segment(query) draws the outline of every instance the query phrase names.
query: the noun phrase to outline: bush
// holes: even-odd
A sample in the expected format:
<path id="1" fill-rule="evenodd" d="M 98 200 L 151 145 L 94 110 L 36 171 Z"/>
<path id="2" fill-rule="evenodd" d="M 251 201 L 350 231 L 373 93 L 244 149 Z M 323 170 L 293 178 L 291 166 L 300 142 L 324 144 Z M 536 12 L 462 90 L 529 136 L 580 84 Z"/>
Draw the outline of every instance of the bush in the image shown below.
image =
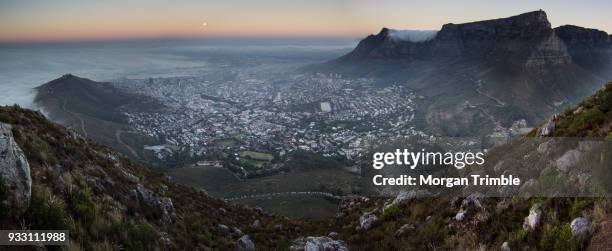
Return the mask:
<path id="1" fill-rule="evenodd" d="M 401 210 L 400 206 L 396 204 L 396 205 L 391 206 L 384 210 L 380 217 L 381 222 L 382 221 L 386 221 L 391 220 L 398 218 L 401 214 Z"/>
<path id="2" fill-rule="evenodd" d="M 608 112 L 612 110 L 612 88 L 608 87 L 604 92 L 604 93 L 601 98 L 601 100 L 600 109 L 604 112 Z"/>
<path id="3" fill-rule="evenodd" d="M 78 219 L 86 225 L 90 225 L 94 221 L 95 217 L 95 205 L 91 198 L 91 193 L 87 190 L 83 191 L 80 191 L 72 196 L 71 200 L 72 208 L 74 212 L 75 218 Z"/>
<path id="4" fill-rule="evenodd" d="M 158 236 L 157 232 L 148 224 L 139 224 L 137 225 L 128 225 L 127 234 L 127 238 L 128 239 L 124 240 L 125 244 L 125 250 L 151 250 L 154 245 L 156 240 Z"/>
<path id="5" fill-rule="evenodd" d="M 577 198 L 574 198 L 574 199 L 571 204 L 570 212 L 569 212 L 571 220 L 572 219 L 583 216 L 582 215 L 582 213 L 589 205 L 589 201 Z"/>
<path id="6" fill-rule="evenodd" d="M 513 249 L 519 249 L 517 248 L 521 245 L 518 245 L 526 241 L 528 233 L 527 231 L 522 228 L 519 229 L 511 233 L 509 239 L 509 244 L 512 248 Z"/>
<path id="7" fill-rule="evenodd" d="M 575 250 L 579 250 L 581 249 L 581 245 L 580 241 L 572 236 L 571 232 L 571 228 L 569 223 L 565 223 L 559 230 L 557 236 L 557 238 L 554 245 L 553 250 L 565 250 L 570 251 Z"/>
<path id="8" fill-rule="evenodd" d="M 62 201 L 54 197 L 49 192 L 38 187 L 34 186 L 32 189 L 32 194 L 29 208 L 28 209 L 25 214 L 25 219 L 33 225 L 32 229 L 47 230 L 63 230 L 68 228 L 65 221 L 66 215 L 64 209 L 64 205 Z"/>
<path id="9" fill-rule="evenodd" d="M 593 109 L 589 109 L 577 115 L 572 121 L 569 127 L 573 132 L 578 132 L 593 128 L 593 126 L 598 125 L 602 123 L 607 119 L 604 113 L 598 109 L 594 108 Z"/>

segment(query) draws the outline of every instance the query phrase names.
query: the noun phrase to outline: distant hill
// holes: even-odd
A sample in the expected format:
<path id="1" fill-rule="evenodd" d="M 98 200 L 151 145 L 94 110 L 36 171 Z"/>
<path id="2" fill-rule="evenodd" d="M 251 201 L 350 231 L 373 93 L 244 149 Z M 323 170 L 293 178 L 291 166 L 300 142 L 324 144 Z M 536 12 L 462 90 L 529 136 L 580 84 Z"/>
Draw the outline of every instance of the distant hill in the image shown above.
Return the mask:
<path id="1" fill-rule="evenodd" d="M 455 127 L 441 126 L 468 120 L 475 121 L 482 120 L 482 116 L 475 116 L 467 107 L 475 106 L 493 115 L 503 124 L 508 124 L 520 117 L 527 119 L 532 124 L 539 124 L 545 118 L 565 105 L 572 104 L 591 94 L 612 78 L 611 49 L 612 42 L 609 35 L 602 31 L 567 25 L 552 29 L 544 11 L 535 11 L 511 17 L 460 24 L 445 24 L 435 36 L 428 40 L 416 42 L 398 39 L 393 29 L 383 28 L 377 35 L 371 35 L 362 40 L 353 51 L 333 61 L 310 68 L 316 71 L 330 71 L 358 77 L 371 77 L 379 79 L 383 85 L 397 82 L 404 83 L 430 98 L 431 105 L 425 115 L 429 125 L 440 133 L 453 135 L 472 130 L 464 126 Z"/>
<path id="2" fill-rule="evenodd" d="M 70 126 L 83 135 L 105 145 L 112 147 L 135 159 L 143 159 L 143 151 L 142 146 L 145 144 L 153 144 L 156 140 L 134 133 L 133 129 L 129 126 L 124 111 L 154 111 L 164 109 L 163 105 L 151 98 L 145 96 L 124 92 L 116 88 L 109 83 L 98 82 L 68 74 L 37 87 L 37 94 L 35 98 L 35 104 L 39 107 L 52 119 L 66 126 Z"/>
<path id="3" fill-rule="evenodd" d="M 123 123 L 128 122 L 119 109 L 127 109 L 150 110 L 163 108 L 164 107 L 152 99 L 138 95 L 125 93 L 113 87 L 110 83 L 96 82 L 89 79 L 77 77 L 71 74 L 67 74 L 59 78 L 37 87 L 38 92 L 34 102 L 48 109 L 51 106 L 57 106 L 53 111 L 59 113 L 68 111 L 119 123 Z"/>

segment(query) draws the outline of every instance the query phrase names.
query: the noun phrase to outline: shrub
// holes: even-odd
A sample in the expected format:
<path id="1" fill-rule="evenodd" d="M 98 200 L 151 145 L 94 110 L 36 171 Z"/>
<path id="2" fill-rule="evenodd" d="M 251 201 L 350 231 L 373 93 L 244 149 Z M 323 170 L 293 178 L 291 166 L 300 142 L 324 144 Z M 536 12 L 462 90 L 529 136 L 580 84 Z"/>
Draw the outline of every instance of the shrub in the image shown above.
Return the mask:
<path id="1" fill-rule="evenodd" d="M 577 115 L 572 121 L 569 127 L 571 131 L 579 132 L 584 130 L 593 128 L 593 126 L 603 123 L 607 119 L 604 113 L 598 109 L 594 108 L 593 109 L 589 109 Z"/>
<path id="2" fill-rule="evenodd" d="M 604 112 L 608 112 L 612 110 L 612 88 L 607 87 L 604 93 L 601 98 L 601 100 L 600 109 Z"/>
<path id="3" fill-rule="evenodd" d="M 571 228 L 569 223 L 565 223 L 559 230 L 557 236 L 557 238 L 554 245 L 553 250 L 565 250 L 570 251 L 575 250 L 579 250 L 581 249 L 581 245 L 580 241 L 572 236 L 571 232 Z"/>
<path id="4" fill-rule="evenodd" d="M 571 204 L 570 213 L 570 218 L 572 219 L 583 216 L 582 215 L 582 212 L 589 206 L 589 202 L 586 200 L 580 199 L 575 197 Z"/>
<path id="5" fill-rule="evenodd" d="M 522 228 L 519 229 L 511 233 L 508 240 L 509 244 L 512 248 L 513 249 L 519 249 L 517 248 L 521 245 L 520 244 L 525 242 L 527 238 L 528 232 Z"/>
<path id="6" fill-rule="evenodd" d="M 29 207 L 25 214 L 25 219 L 33 225 L 33 229 L 56 230 L 62 230 L 67 228 L 67 225 L 65 221 L 66 215 L 64 209 L 64 205 L 62 201 L 54 197 L 48 191 L 33 185 L 31 199 Z"/>
<path id="7" fill-rule="evenodd" d="M 123 241 L 125 241 L 125 250 L 151 250 L 158 236 L 157 232 L 148 224 L 139 224 L 137 225 L 129 225 L 127 231 L 127 239 Z"/>
<path id="8" fill-rule="evenodd" d="M 392 220 L 398 218 L 401 214 L 401 210 L 400 206 L 396 204 L 397 205 L 393 205 L 384 210 L 380 217 L 381 221 L 385 221 Z"/>
<path id="9" fill-rule="evenodd" d="M 74 212 L 75 218 L 78 219 L 86 225 L 90 225 L 95 218 L 95 205 L 91 198 L 91 193 L 87 190 L 82 191 L 77 192 L 79 193 L 74 193 L 71 199 L 72 208 Z"/>
<path id="10" fill-rule="evenodd" d="M 559 226 L 546 225 L 543 229 L 542 234 L 542 236 L 540 240 L 538 249 L 543 250 L 553 250 L 554 247 L 557 240 L 560 229 Z"/>

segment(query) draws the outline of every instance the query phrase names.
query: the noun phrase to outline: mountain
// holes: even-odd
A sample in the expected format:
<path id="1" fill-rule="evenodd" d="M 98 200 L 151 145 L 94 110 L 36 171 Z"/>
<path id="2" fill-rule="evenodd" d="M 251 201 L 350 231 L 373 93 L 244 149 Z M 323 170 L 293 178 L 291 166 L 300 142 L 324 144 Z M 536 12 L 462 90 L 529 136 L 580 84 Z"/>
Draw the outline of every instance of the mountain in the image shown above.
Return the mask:
<path id="1" fill-rule="evenodd" d="M 475 249 L 530 250 L 597 250 L 611 245 L 610 230 L 612 203 L 609 198 L 556 197 L 546 198 L 523 197 L 489 198 L 477 193 L 454 197 L 430 197 L 423 191 L 401 192 L 395 198 L 354 196 L 344 198 L 335 217 L 321 220 L 301 220 L 269 215 L 256 208 L 236 205 L 211 197 L 204 191 L 174 183 L 165 175 L 151 171 L 121 154 L 80 136 L 74 131 L 48 121 L 41 113 L 16 107 L 0 107 L 0 229 L 68 229 L 70 238 L 68 249 L 107 250 L 319 250 L 345 251 L 349 250 L 414 250 L 437 249 L 471 250 Z M 556 119 L 550 132 L 564 136 L 595 136 L 610 135 L 612 84 Z M 504 169 L 498 170 L 499 159 L 506 168 L 525 168 L 544 155 L 560 155 L 553 144 L 543 143 L 551 146 L 544 150 L 529 148 L 526 154 L 520 147 L 492 149 L 493 159 L 487 158 L 488 166 L 498 172 L 508 172 Z M 577 168 L 551 176 L 551 170 L 543 165 L 536 168 L 544 169 L 539 179 L 521 186 L 533 186 L 551 179 L 578 184 L 588 181 L 578 181 Z M 8 250 L 40 250 L 44 247 L 17 247 Z M 593 176 L 593 180 L 609 179 L 610 173 L 603 172 L 604 176 Z M 564 124 L 577 130 L 563 134 Z M 530 136 L 540 135 L 543 130 L 537 129 Z M 591 116 L 593 109 L 601 116 Z M 609 161 L 609 156 L 602 156 L 602 161 Z"/>
<path id="2" fill-rule="evenodd" d="M 494 117 L 488 127 L 494 126 L 499 123 L 507 125 L 520 118 L 526 118 L 530 124 L 538 124 L 563 105 L 572 104 L 591 94 L 612 77 L 610 36 L 602 31 L 566 25 L 553 29 L 548 21 L 546 13 L 540 10 L 506 18 L 459 24 L 445 24 L 432 39 L 417 42 L 402 40 L 391 34 L 395 31 L 384 27 L 378 34 L 369 36 L 362 40 L 353 51 L 335 60 L 313 68 L 318 71 L 332 71 L 352 76 L 377 78 L 384 84 L 401 82 L 423 94 L 432 101 L 426 105 L 428 110 L 423 114 L 429 126 L 441 134 L 456 135 L 473 129 L 461 125 L 461 121 L 480 121 L 490 115 Z M 475 114 L 470 107 L 477 107 L 483 114 Z M 448 128 L 449 121 L 460 125 Z"/>
<path id="3" fill-rule="evenodd" d="M 230 204 L 222 200 L 208 196 L 205 191 L 177 184 L 171 181 L 168 176 L 151 171 L 109 148 L 105 147 L 83 138 L 73 131 L 50 122 L 40 113 L 15 107 L 0 107 L 0 202 L 0 229 L 68 229 L 70 238 L 69 250 L 253 250 L 253 245 L 259 249 L 268 250 L 276 248 L 286 250 L 294 239 L 307 234 L 326 230 L 321 225 L 269 215 L 253 208 Z M 36 247 L 23 247 L 15 250 L 41 250 Z"/>
<path id="4" fill-rule="evenodd" d="M 37 87 L 37 94 L 35 98 L 35 104 L 43 110 L 45 114 L 53 120 L 73 128 L 86 137 L 94 139 L 95 141 L 114 148 L 129 156 L 140 160 L 144 160 L 143 144 L 153 144 L 155 140 L 136 133 L 128 124 L 127 118 L 124 114 L 125 111 L 152 111 L 161 110 L 165 107 L 155 100 L 146 96 L 128 93 L 116 88 L 109 83 L 98 82 L 68 74 Z"/>

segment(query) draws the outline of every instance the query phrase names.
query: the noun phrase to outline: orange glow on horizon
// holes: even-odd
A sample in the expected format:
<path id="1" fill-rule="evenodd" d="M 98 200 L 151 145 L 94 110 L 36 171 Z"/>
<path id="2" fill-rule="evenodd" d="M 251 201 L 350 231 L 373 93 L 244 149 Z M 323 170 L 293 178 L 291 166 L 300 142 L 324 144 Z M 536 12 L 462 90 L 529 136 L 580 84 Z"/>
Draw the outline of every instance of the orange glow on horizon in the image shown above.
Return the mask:
<path id="1" fill-rule="evenodd" d="M 81 41 L 98 40 L 122 40 L 156 38 L 257 37 L 351 37 L 358 38 L 378 32 L 381 28 L 437 30 L 445 23 L 458 23 L 506 17 L 544 8 L 553 26 L 572 24 L 612 32 L 612 24 L 605 17 L 612 2 L 601 2 L 586 4 L 569 2 L 552 4 L 546 0 L 499 2 L 492 3 L 485 0 L 472 0 L 467 3 L 448 0 L 415 2 L 395 0 L 361 1 L 327 0 L 261 0 L 257 1 L 239 0 L 224 1 L 194 0 L 169 1 L 165 0 L 144 0 L 140 1 L 108 0 L 103 1 L 85 0 L 76 1 L 70 0 L 38 1 L 34 0 L 0 0 L 0 43 Z"/>

